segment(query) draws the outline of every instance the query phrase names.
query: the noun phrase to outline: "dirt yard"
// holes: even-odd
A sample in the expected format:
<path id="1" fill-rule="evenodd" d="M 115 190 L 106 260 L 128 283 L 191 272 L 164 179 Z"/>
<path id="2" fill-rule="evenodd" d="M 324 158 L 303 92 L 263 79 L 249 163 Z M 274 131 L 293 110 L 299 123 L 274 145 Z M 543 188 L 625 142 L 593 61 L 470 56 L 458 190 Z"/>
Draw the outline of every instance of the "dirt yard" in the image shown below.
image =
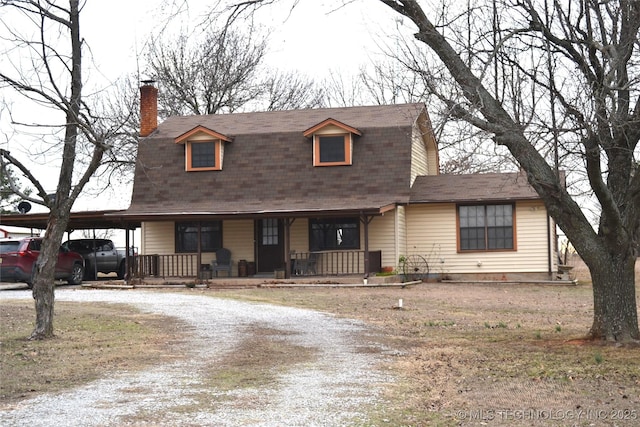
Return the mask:
<path id="1" fill-rule="evenodd" d="M 634 426 L 640 424 L 640 348 L 604 346 L 582 340 L 592 323 L 592 291 L 585 268 L 577 265 L 573 272 L 580 281 L 578 285 L 481 284 L 426 283 L 407 287 L 353 288 L 267 288 L 227 290 L 175 288 L 169 291 L 314 309 L 349 318 L 361 319 L 372 326 L 371 334 L 363 339 L 362 351 L 371 351 L 382 343 L 386 356 L 383 368 L 398 379 L 386 388 L 385 403 L 371 410 L 368 426 L 476 426 L 544 425 L 549 426 Z M 234 360 L 226 360 L 229 366 L 245 366 L 255 373 L 272 368 L 273 360 L 253 359 L 250 365 L 245 359 L 252 349 L 263 348 L 253 343 Z M 156 352 L 168 343 L 178 342 L 182 337 L 177 330 L 159 330 L 157 342 L 148 348 Z M 58 368 L 73 367 L 73 358 L 79 355 L 77 343 L 67 349 L 69 353 L 55 356 L 64 360 Z M 127 370 L 145 366 L 144 357 L 127 360 Z M 238 379 L 230 378 L 228 384 L 242 384 L 247 374 L 240 368 Z M 71 314 L 71 305 L 63 305 L 73 321 L 78 322 Z M 151 337 L 145 337 L 147 344 L 155 343 Z M 367 339 L 377 345 L 367 346 Z M 90 342 L 95 335 L 85 338 Z M 640 280 L 640 262 L 637 271 Z"/>
<path id="2" fill-rule="evenodd" d="M 409 426 L 450 425 L 638 425 L 640 418 L 640 348 L 616 348 L 582 341 L 592 322 L 592 290 L 584 270 L 579 266 L 574 270 L 583 283 L 576 286 L 541 285 L 459 284 L 429 283 L 403 288 L 351 289 L 264 289 L 214 293 L 214 295 L 318 309 L 342 316 L 361 319 L 377 327 L 388 347 L 396 351 L 387 368 L 403 379 L 388 390 L 389 406 L 380 409 L 376 425 L 385 425 L 387 420 Z"/>

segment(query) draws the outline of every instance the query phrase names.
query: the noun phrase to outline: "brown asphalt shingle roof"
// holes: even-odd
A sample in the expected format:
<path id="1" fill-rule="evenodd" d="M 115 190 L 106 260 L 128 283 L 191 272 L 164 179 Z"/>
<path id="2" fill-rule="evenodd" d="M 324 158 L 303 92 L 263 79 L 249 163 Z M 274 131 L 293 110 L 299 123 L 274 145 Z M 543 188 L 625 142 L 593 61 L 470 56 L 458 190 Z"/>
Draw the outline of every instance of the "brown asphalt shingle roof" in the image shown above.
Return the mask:
<path id="1" fill-rule="evenodd" d="M 411 189 L 410 203 L 474 202 L 521 200 L 528 200 L 541 199 L 528 183 L 525 175 L 521 173 L 486 173 L 484 174 L 462 174 L 458 175 L 448 174 L 421 176 L 417 177 Z"/>
<path id="2" fill-rule="evenodd" d="M 391 204 L 408 202 L 409 198 L 412 126 L 425 107 L 422 103 L 397 105 L 282 111 L 269 112 L 172 117 L 161 123 L 156 131 L 140 141 L 131 206 L 124 215 L 137 216 L 196 214 L 280 214 L 288 212 L 311 214 L 315 212 L 349 210 L 378 210 Z M 304 131 L 329 118 L 336 120 L 361 131 L 363 136 L 355 136 L 353 144 L 353 162 L 352 166 L 313 167 L 311 139 L 303 136 Z M 174 139 L 199 125 L 234 139 L 225 145 L 223 171 L 185 172 L 185 146 L 175 143 Z"/>

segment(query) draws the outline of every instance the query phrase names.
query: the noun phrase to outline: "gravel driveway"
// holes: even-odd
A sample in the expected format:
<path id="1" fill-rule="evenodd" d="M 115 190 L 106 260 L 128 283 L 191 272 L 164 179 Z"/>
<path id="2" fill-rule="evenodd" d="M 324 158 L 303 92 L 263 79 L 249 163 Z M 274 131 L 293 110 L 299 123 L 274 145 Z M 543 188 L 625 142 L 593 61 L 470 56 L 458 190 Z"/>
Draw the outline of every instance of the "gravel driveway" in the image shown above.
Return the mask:
<path id="1" fill-rule="evenodd" d="M 178 318 L 192 326 L 191 337 L 183 346 L 190 360 L 156 366 L 151 369 L 134 373 L 122 372 L 79 388 L 59 393 L 42 395 L 0 411 L 0 426 L 111 426 L 134 425 L 208 426 L 328 426 L 367 425 L 364 411 L 380 399 L 382 387 L 392 379 L 379 370 L 385 351 L 373 342 L 365 325 L 357 321 L 336 318 L 328 314 L 307 310 L 260 304 L 247 303 L 196 295 L 142 291 L 116 291 L 73 289 L 57 289 L 55 298 L 60 301 L 128 303 L 143 311 Z M 281 331 L 277 338 L 299 346 L 311 347 L 317 355 L 312 361 L 299 364 L 279 376 L 278 380 L 269 386 L 222 391 L 203 387 L 199 372 L 204 364 L 223 357 L 247 338 L 247 331 L 256 326 Z M 208 393 L 219 402 L 204 411 L 191 397 L 196 393 Z M 0 293 L 0 299 L 30 298 L 31 293 L 23 291 L 5 291 Z"/>

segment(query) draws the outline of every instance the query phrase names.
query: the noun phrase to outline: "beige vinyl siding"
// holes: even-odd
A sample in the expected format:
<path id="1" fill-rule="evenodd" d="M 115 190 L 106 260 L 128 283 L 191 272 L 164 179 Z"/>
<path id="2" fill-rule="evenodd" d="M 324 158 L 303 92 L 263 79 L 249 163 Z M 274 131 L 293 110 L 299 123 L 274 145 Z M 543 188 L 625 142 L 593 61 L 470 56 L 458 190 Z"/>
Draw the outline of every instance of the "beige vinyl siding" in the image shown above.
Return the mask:
<path id="1" fill-rule="evenodd" d="M 253 261 L 254 257 L 254 250 L 253 246 L 254 236 L 253 220 L 234 220 L 230 221 L 223 221 L 222 227 L 223 239 L 223 246 L 231 250 L 233 266 L 231 274 L 236 275 L 237 271 L 236 265 L 239 260 Z M 175 254 L 175 222 L 146 222 L 142 224 L 141 241 L 141 255 L 168 255 Z M 215 253 L 202 252 L 202 264 L 210 264 L 215 258 Z M 195 265 L 190 268 L 195 271 L 196 267 Z"/>
<path id="2" fill-rule="evenodd" d="M 518 252 L 523 252 L 528 255 L 524 258 L 517 259 L 522 262 L 524 268 L 530 267 L 535 269 L 529 271 L 542 272 L 547 272 L 549 269 L 549 239 L 547 215 L 546 209 L 541 201 L 524 201 L 516 204 L 517 210 L 517 222 Z"/>
<path id="3" fill-rule="evenodd" d="M 426 111 L 422 113 L 427 118 L 427 123 L 421 127 L 422 133 L 422 138 L 424 141 L 427 153 L 427 174 L 431 175 L 435 175 L 439 174 L 439 156 L 438 151 L 437 144 L 431 123 L 430 119 Z"/>
<path id="4" fill-rule="evenodd" d="M 411 156 L 411 172 L 409 185 L 412 185 L 416 177 L 417 176 L 429 174 L 427 155 L 427 151 L 424 140 L 422 137 L 422 133 L 420 129 L 417 125 L 414 125 L 412 131 Z"/>
<path id="5" fill-rule="evenodd" d="M 457 253 L 456 207 L 454 203 L 414 205 L 407 207 L 407 255 L 418 254 L 426 258 L 432 273 L 472 273 L 476 274 L 489 273 L 548 272 L 548 254 L 546 210 L 541 202 L 537 201 L 516 202 L 516 225 L 517 251 L 475 252 Z"/>
<path id="6" fill-rule="evenodd" d="M 428 169 L 429 175 L 435 175 L 439 174 L 439 157 L 437 148 L 435 140 L 433 138 L 433 134 L 431 134 L 431 139 L 427 143 L 427 157 Z"/>
<path id="7" fill-rule="evenodd" d="M 146 222 L 142 224 L 141 241 L 142 255 L 171 255 L 175 254 L 175 222 Z M 180 256 L 183 254 L 170 257 L 159 257 L 157 271 L 160 276 L 168 277 L 172 276 L 191 275 L 195 276 L 197 271 L 197 261 L 195 257 L 187 256 Z M 202 254 L 202 263 L 209 263 L 214 254 Z"/>
<path id="8" fill-rule="evenodd" d="M 175 253 L 175 229 L 174 222 L 143 222 L 141 229 L 141 254 L 145 255 L 160 254 L 162 255 Z"/>
<path id="9" fill-rule="evenodd" d="M 308 224 L 308 219 L 304 218 L 297 218 L 293 223 L 290 228 L 290 249 L 298 253 L 304 253 L 309 251 Z"/>
<path id="10" fill-rule="evenodd" d="M 223 246 L 231 251 L 232 259 L 232 269 L 233 275 L 237 275 L 237 271 L 236 267 L 239 260 L 250 261 L 254 261 L 254 220 L 227 220 L 222 223 Z M 207 262 L 211 262 L 211 259 L 207 259 Z"/>
<path id="11" fill-rule="evenodd" d="M 552 264 L 552 272 L 558 272 L 559 257 L 558 238 L 556 230 L 556 224 L 552 217 L 549 218 L 550 223 L 549 230 L 549 237 L 551 244 L 550 253 Z"/>
<path id="12" fill-rule="evenodd" d="M 381 266 L 389 266 L 396 267 L 396 241 L 395 237 L 396 217 L 396 211 L 391 211 L 382 216 L 376 216 L 369 225 L 369 250 L 374 251 L 381 250 L 382 255 Z M 361 249 L 364 250 L 364 226 L 361 225 Z"/>
<path id="13" fill-rule="evenodd" d="M 430 124 L 430 120 L 426 112 L 423 112 L 412 128 L 411 166 L 410 186 L 417 176 L 428 175 L 435 175 L 439 174 L 439 162 L 437 144 Z"/>

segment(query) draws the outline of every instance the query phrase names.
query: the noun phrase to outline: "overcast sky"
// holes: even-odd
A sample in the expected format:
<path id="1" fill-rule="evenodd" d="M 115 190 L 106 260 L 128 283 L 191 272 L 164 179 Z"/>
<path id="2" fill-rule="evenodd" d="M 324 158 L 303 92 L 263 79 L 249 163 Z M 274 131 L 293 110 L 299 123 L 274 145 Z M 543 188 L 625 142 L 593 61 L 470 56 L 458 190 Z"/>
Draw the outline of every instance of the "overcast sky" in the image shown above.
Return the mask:
<path id="1" fill-rule="evenodd" d="M 281 0 L 278 4 L 260 9 L 256 15 L 258 21 L 269 34 L 269 50 L 266 60 L 274 67 L 297 70 L 314 78 L 328 75 L 329 70 L 339 70 L 346 73 L 357 69 L 379 53 L 377 36 L 394 31 L 397 15 L 379 1 L 357 0 L 336 10 L 342 0 L 303 0 L 291 11 L 292 0 Z M 124 73 L 133 73 L 138 65 L 138 57 L 143 55 L 146 41 L 165 24 L 168 10 L 161 7 L 163 0 L 140 1 L 122 0 L 98 1 L 88 1 L 81 15 L 82 31 L 91 48 L 94 59 L 106 76 L 113 79 Z M 215 2 L 191 1 L 190 11 L 173 20 L 175 26 L 190 24 L 193 29 L 201 19 L 206 4 Z"/>
<path id="2" fill-rule="evenodd" d="M 342 75 L 345 80 L 356 74 L 361 66 L 381 57 L 380 38 L 386 34 L 394 33 L 398 24 L 396 15 L 379 1 L 356 0 L 340 8 L 342 0 L 300 0 L 297 6 L 291 11 L 294 0 L 281 0 L 278 4 L 262 8 L 255 17 L 269 37 L 269 49 L 265 59 L 271 67 L 283 70 L 294 70 L 318 80 L 328 77 L 331 72 Z M 148 39 L 165 24 L 170 13 L 165 0 L 112 0 L 108 1 L 88 0 L 81 13 L 81 34 L 90 52 L 84 59 L 85 94 L 90 90 L 103 88 L 123 76 L 135 74 L 143 65 L 142 60 Z M 129 206 L 130 188 L 110 188 L 98 198 L 91 194 L 81 196 L 72 210 L 123 209 Z M 176 28 L 187 25 L 193 29 L 201 21 L 203 10 L 218 0 L 206 1 L 190 1 L 189 11 L 172 20 L 170 25 Z M 43 158 L 33 167 L 39 178 L 51 187 L 47 191 L 54 192 L 58 171 L 50 159 Z M 16 136 L 10 140 L 9 148 L 15 156 L 25 160 L 33 150 L 33 142 Z M 8 126 L 6 114 L 0 122 L 0 127 Z M 34 211 L 45 211 L 44 207 L 34 206 Z M 50 179 L 42 178 L 43 174 L 50 175 Z M 15 112 L 20 110 L 14 105 Z"/>

